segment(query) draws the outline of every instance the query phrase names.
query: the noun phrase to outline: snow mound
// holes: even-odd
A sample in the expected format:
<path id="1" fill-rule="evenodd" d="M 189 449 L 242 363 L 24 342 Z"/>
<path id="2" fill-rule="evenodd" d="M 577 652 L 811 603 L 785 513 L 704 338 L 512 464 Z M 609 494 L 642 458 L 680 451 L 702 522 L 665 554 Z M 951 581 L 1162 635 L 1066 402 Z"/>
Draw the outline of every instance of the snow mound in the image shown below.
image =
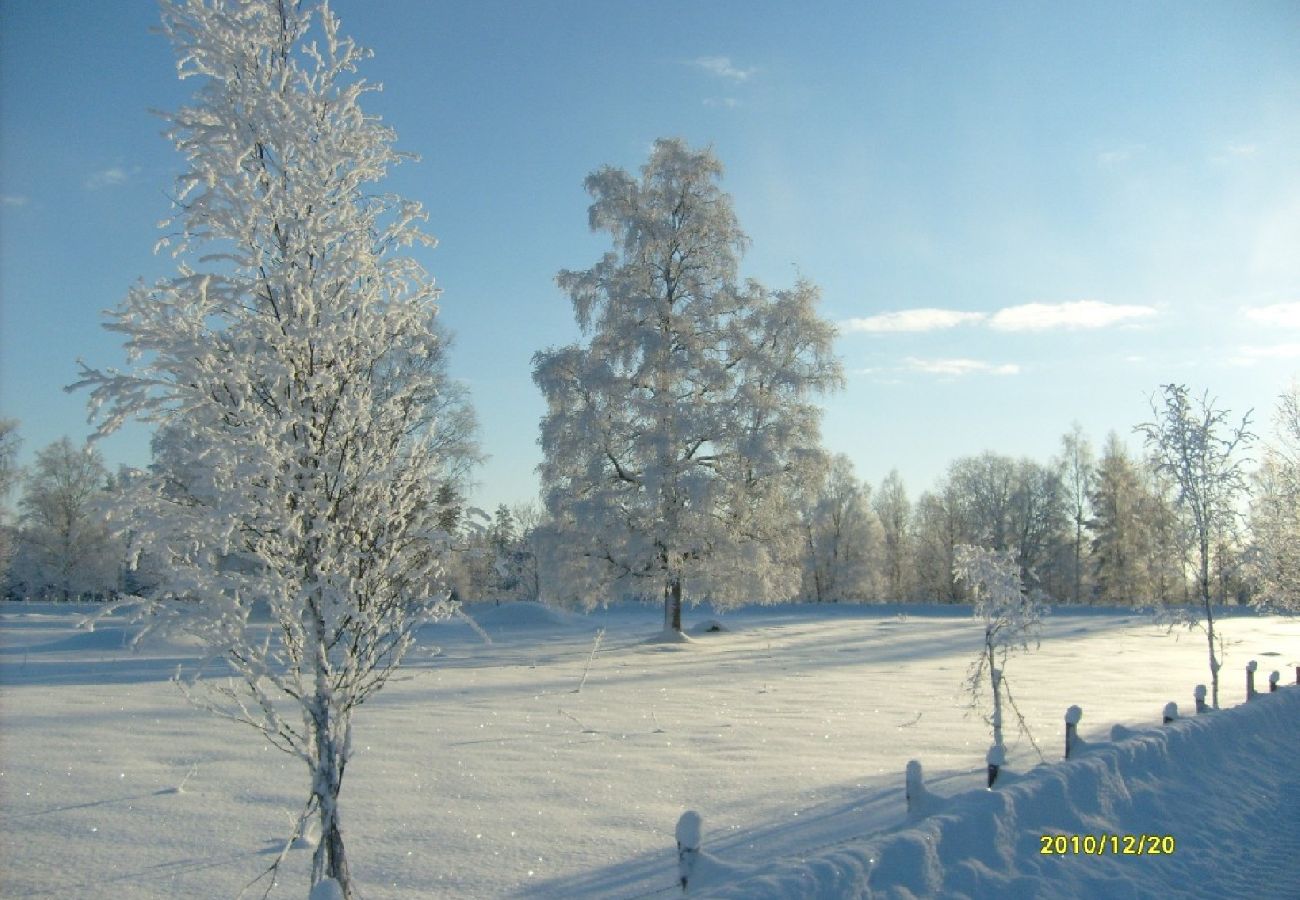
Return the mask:
<path id="1" fill-rule="evenodd" d="M 92 629 L 88 628 L 79 628 L 66 636 L 28 649 L 34 653 L 71 651 L 76 652 L 124 650 L 128 648 L 140 629 L 127 626 L 101 624 Z"/>
<path id="2" fill-rule="evenodd" d="M 314 885 L 309 896 L 309 900 L 344 900 L 344 895 L 341 887 L 335 879 L 328 878 Z"/>
<path id="3" fill-rule="evenodd" d="M 514 629 L 538 629 L 568 627 L 584 623 L 575 616 L 549 607 L 539 602 L 531 601 L 515 601 L 493 606 L 469 606 L 465 610 L 480 627 L 505 630 Z"/>
<path id="4" fill-rule="evenodd" d="M 973 791 L 950 798 L 941 812 L 879 836 L 847 841 L 799 859 L 775 862 L 704 894 L 716 898 L 1049 896 L 1053 897 L 1258 895 L 1260 887 L 1295 886 L 1300 843 L 1300 775 L 1290 751 L 1300 719 L 1300 689 L 1287 689 L 1215 715 L 1179 720 L 1156 731 L 1120 731 L 1123 741 L 1093 745 L 1084 757 L 1042 766 L 998 789 Z M 1125 836 L 1148 835 L 1140 861 L 1131 839 L 1125 855 Z M 1066 836 L 1065 853 L 1043 852 L 1055 835 Z M 1070 843 L 1076 835 L 1084 843 L 1078 851 Z M 1111 852 L 1113 834 L 1121 852 Z"/>

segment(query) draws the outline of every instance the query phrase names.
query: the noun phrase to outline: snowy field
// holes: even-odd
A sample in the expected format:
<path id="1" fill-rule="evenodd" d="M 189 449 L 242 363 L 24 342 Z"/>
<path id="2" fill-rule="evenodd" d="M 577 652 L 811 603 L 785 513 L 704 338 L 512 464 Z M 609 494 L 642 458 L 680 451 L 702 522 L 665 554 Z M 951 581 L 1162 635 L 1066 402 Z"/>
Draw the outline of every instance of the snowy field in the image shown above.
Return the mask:
<path id="1" fill-rule="evenodd" d="M 903 770 L 912 757 L 924 763 L 928 787 L 955 808 L 981 802 L 988 729 L 968 711 L 962 681 L 979 645 L 979 628 L 964 609 L 806 606 L 745 610 L 721 617 L 727 632 L 698 634 L 686 645 L 644 644 L 661 622 L 654 607 L 622 608 L 579 617 L 523 604 L 474 609 L 492 644 L 461 622 L 434 626 L 401 674 L 359 712 L 341 805 L 350 861 L 364 897 L 598 897 L 673 896 L 675 876 L 674 826 L 683 809 L 697 809 L 704 820 L 705 884 L 731 896 L 790 893 L 801 882 L 815 895 L 836 896 L 833 883 L 809 881 L 799 864 L 890 838 L 904 821 Z M 104 898 L 233 897 L 272 862 L 306 796 L 305 767 L 265 745 L 253 731 L 190 708 L 168 678 L 194 651 L 177 645 L 125 650 L 120 626 L 77 631 L 80 608 L 8 604 L 0 624 L 0 896 Z M 1112 724 L 1155 732 L 1167 700 L 1191 712 L 1193 685 L 1208 677 L 1202 636 L 1166 633 L 1138 614 L 1058 610 L 1047 622 L 1041 649 L 1008 665 L 1009 687 L 1047 761 L 1060 759 L 1066 707 L 1083 706 L 1082 736 L 1097 744 L 1110 741 Z M 1294 764 L 1300 693 L 1292 689 L 1251 708 L 1175 726 L 1181 752 L 1218 740 L 1207 727 L 1265 736 L 1249 753 L 1284 761 L 1285 784 L 1252 784 L 1250 771 L 1235 773 L 1233 783 L 1281 820 L 1241 822 L 1228 814 L 1221 791 L 1197 819 L 1229 822 L 1216 834 L 1191 821 L 1164 823 L 1188 858 L 1216 861 L 1224 838 L 1273 848 L 1255 886 L 1235 868 L 1222 887 L 1259 896 L 1300 896 L 1300 782 Z M 1258 659 L 1260 688 L 1275 668 L 1290 685 L 1300 660 L 1300 621 L 1240 614 L 1222 621 L 1228 642 L 1222 705 L 1242 703 L 1246 660 Z M 1126 868 L 1111 858 L 1096 871 L 1122 871 L 1106 889 L 1111 896 L 1162 895 L 1161 878 L 1186 878 L 1143 860 Z M 1030 740 L 1012 741 L 1008 797 L 1044 773 L 1027 773 L 1041 761 Z M 293 850 L 275 897 L 303 897 L 309 851 Z M 1076 803 L 1061 796 L 1061 831 L 1081 827 Z M 1027 878 L 1001 890 L 1030 897 L 1040 883 Z M 1205 865 L 1200 896 L 1215 896 L 1214 865 Z M 1098 793 L 1117 790 L 1097 761 Z M 1129 752 L 1131 765 L 1152 765 L 1146 750 Z M 1042 801 L 1016 806 L 1050 816 Z"/>

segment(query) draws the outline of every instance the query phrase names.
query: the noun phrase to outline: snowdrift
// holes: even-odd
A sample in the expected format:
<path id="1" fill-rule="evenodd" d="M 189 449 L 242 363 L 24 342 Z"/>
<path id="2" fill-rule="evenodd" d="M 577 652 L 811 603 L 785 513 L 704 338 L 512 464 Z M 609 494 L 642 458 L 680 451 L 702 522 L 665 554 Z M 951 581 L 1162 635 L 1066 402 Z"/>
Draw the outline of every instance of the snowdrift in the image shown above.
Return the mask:
<path id="1" fill-rule="evenodd" d="M 992 897 L 1300 896 L 1300 768 L 1295 765 L 1295 744 L 1300 731 L 1300 688 L 1290 687 L 1238 707 L 1175 722 L 1158 730 L 1137 732 L 1115 743 L 1091 743 L 1079 758 L 1043 765 L 992 790 L 976 791 L 942 800 L 940 812 L 890 833 L 825 848 L 800 859 L 777 862 L 740 879 L 703 859 L 697 882 L 704 896 L 719 898 Z M 1044 853 L 1044 835 L 1143 835 L 1172 836 L 1175 848 L 1171 855 L 1128 855 L 1112 853 L 1109 839 L 1102 854 Z M 707 819 L 703 849 L 708 851 Z"/>

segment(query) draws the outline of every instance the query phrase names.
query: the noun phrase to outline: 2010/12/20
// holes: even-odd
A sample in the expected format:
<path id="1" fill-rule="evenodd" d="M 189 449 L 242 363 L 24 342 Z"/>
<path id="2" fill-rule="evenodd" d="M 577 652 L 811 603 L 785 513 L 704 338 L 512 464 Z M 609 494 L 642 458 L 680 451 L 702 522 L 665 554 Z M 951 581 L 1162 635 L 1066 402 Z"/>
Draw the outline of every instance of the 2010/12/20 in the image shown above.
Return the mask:
<path id="1" fill-rule="evenodd" d="M 1171 835 L 1141 834 L 1120 834 L 1040 835 L 1040 855 L 1107 855 L 1172 855 L 1175 851 L 1175 838 Z"/>

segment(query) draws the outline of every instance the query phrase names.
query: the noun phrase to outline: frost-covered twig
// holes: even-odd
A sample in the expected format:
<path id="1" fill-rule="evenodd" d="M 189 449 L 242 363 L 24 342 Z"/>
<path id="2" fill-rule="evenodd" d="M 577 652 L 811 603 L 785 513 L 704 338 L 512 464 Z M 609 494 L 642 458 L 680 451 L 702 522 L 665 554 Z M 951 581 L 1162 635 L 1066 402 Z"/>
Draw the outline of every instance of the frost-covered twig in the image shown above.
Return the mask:
<path id="1" fill-rule="evenodd" d="M 600 733 L 594 729 L 589 728 L 573 715 L 569 713 L 562 708 L 559 708 L 559 713 L 572 721 L 582 729 L 582 733 L 591 734 Z"/>
<path id="2" fill-rule="evenodd" d="M 594 656 L 598 650 L 605 634 L 605 629 L 602 627 L 596 632 L 592 648 L 586 663 L 582 677 L 578 687 L 573 690 L 573 693 L 580 693 L 586 682 Z"/>
<path id="3" fill-rule="evenodd" d="M 266 888 L 262 895 L 262 900 L 268 900 L 278 881 L 279 871 L 289 852 L 302 835 L 310 818 L 316 811 L 316 797 L 312 796 L 307 802 L 295 823 L 291 834 L 285 841 L 276 857 L 269 867 L 242 888 L 236 896 L 236 900 L 240 899 L 259 882 L 269 878 Z"/>

